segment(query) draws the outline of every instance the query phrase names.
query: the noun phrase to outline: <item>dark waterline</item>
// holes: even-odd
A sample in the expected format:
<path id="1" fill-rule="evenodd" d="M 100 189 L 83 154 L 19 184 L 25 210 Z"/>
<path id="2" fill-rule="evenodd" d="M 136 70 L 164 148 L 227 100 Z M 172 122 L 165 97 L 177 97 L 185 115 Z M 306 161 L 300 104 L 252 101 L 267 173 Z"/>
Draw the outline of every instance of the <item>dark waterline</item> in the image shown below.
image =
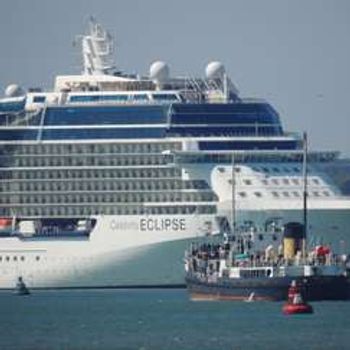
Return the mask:
<path id="1" fill-rule="evenodd" d="M 350 302 L 324 302 L 312 303 L 316 312 L 312 315 L 284 316 L 281 312 L 282 303 L 266 302 L 247 303 L 237 302 L 189 302 L 186 290 L 74 290 L 70 291 L 35 291 L 29 296 L 20 297 L 8 292 L 0 292 L 0 349 L 162 349 L 287 349 L 350 349 L 349 317 L 350 313 Z"/>

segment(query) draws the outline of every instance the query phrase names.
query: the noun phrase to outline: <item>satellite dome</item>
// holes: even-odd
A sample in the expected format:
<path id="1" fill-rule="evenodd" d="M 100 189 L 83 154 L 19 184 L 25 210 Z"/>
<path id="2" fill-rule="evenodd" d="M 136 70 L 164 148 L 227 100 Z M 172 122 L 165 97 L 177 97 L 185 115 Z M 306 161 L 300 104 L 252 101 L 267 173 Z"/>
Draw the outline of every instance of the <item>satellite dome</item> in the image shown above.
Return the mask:
<path id="1" fill-rule="evenodd" d="M 169 66 L 164 62 L 162 61 L 156 61 L 152 63 L 150 67 L 150 77 L 153 81 L 162 82 L 169 80 L 170 72 Z"/>
<path id="2" fill-rule="evenodd" d="M 216 79 L 223 79 L 225 72 L 225 68 L 223 64 L 221 62 L 217 61 L 212 61 L 214 62 L 210 62 L 206 67 L 205 72 L 207 79 L 211 80 Z"/>
<path id="3" fill-rule="evenodd" d="M 16 97 L 23 96 L 24 94 L 24 92 L 22 88 L 16 84 L 11 84 L 7 86 L 5 90 L 5 96 L 8 97 Z"/>

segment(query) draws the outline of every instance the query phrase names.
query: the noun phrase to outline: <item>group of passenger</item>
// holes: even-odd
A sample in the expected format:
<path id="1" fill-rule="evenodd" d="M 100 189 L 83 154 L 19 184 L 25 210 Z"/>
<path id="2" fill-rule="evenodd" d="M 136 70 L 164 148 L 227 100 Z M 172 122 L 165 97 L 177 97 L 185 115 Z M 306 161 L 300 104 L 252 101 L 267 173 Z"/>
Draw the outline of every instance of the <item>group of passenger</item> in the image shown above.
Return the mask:
<path id="1" fill-rule="evenodd" d="M 220 261 L 225 260 L 227 266 L 241 266 L 244 264 L 252 266 L 257 265 L 264 266 L 262 265 L 270 263 L 269 257 L 266 257 L 264 252 L 257 252 L 251 253 L 250 250 L 252 246 L 251 242 L 244 240 L 240 238 L 233 241 L 229 239 L 224 239 L 223 243 L 203 243 L 199 245 L 192 243 L 190 250 L 186 255 L 187 268 L 192 272 L 208 276 L 218 272 L 220 268 Z"/>
<path id="2" fill-rule="evenodd" d="M 282 246 L 275 249 L 271 246 L 267 247 L 264 251 L 253 251 L 251 242 L 240 237 L 234 241 L 224 238 L 223 243 L 203 243 L 198 245 L 192 243 L 190 250 L 187 254 L 186 259 L 188 271 L 198 274 L 206 278 L 220 272 L 221 261 L 225 261 L 225 267 L 262 267 L 271 266 L 276 267 L 284 265 L 299 265 L 304 261 L 299 250 L 293 259 L 284 259 Z M 330 250 L 321 255 L 314 252 L 309 253 L 307 257 L 307 263 L 313 266 L 334 264 L 348 266 L 350 274 L 350 261 L 349 256 L 339 255 L 332 254 Z"/>

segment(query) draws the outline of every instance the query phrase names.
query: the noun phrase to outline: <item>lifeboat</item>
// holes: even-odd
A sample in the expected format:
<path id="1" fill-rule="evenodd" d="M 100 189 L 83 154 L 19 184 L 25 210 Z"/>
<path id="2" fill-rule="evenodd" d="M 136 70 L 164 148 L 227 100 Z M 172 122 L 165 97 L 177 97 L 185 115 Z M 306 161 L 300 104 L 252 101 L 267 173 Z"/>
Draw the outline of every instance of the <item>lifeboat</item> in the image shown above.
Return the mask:
<path id="1" fill-rule="evenodd" d="M 12 220 L 8 218 L 0 218 L 0 227 L 5 227 L 9 225 L 11 225 Z"/>
<path id="2" fill-rule="evenodd" d="M 299 288 L 296 283 L 296 281 L 292 281 L 292 283 L 288 291 L 288 299 L 286 304 L 284 305 L 282 310 L 284 314 L 288 315 L 295 314 L 309 314 L 313 313 L 313 309 L 311 305 L 306 302 L 303 298 Z"/>
<path id="3" fill-rule="evenodd" d="M 12 224 L 12 220 L 8 218 L 0 218 L 0 231 L 3 230 L 10 228 Z"/>

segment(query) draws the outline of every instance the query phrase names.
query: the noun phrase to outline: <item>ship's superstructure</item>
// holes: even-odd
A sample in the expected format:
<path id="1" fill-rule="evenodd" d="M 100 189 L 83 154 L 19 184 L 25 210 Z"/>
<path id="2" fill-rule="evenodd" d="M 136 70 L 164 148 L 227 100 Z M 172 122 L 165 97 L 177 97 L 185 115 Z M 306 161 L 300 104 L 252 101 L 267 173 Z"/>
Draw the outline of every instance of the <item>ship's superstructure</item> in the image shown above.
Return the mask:
<path id="1" fill-rule="evenodd" d="M 110 35 L 92 20 L 89 33 L 81 38 L 84 67 L 81 75 L 56 77 L 53 92 L 30 88 L 26 93 L 16 85 L 9 85 L 0 105 L 0 288 L 12 288 L 20 275 L 29 287 L 87 287 L 133 285 L 160 285 L 182 283 L 181 256 L 187 240 L 230 229 L 232 198 L 236 199 L 240 217 L 256 218 L 255 225 L 269 224 L 279 216 L 289 221 L 300 216 L 302 206 L 301 137 L 284 132 L 278 114 L 266 101 L 240 98 L 238 91 L 219 61 L 208 64 L 205 78 L 172 78 L 168 65 L 160 61 L 153 63 L 148 76 L 127 75 L 117 70 L 112 58 L 113 47 Z M 324 173 L 321 167 L 339 157 L 335 152 L 312 152 L 309 157 L 309 182 L 310 224 L 317 237 L 345 241 L 349 238 L 339 235 L 348 226 L 350 203 Z M 160 255 L 167 257 L 169 263 L 159 267 Z M 232 169 L 236 172 L 233 185 Z"/>

